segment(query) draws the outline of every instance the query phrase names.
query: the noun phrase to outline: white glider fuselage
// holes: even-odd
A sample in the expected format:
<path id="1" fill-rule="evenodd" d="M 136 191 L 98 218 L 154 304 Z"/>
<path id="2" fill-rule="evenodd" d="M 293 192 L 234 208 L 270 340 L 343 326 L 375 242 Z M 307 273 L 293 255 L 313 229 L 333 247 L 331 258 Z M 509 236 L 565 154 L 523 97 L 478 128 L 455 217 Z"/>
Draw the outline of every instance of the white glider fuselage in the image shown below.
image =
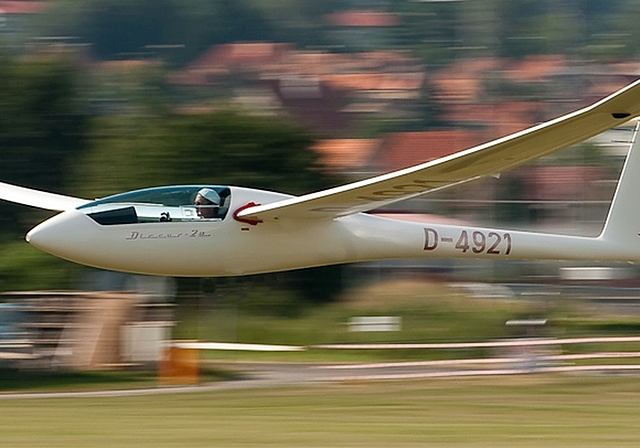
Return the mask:
<path id="1" fill-rule="evenodd" d="M 252 189 L 223 186 L 189 186 L 149 188 L 92 201 L 0 183 L 0 199 L 31 206 L 62 212 L 32 229 L 26 237 L 33 245 L 59 257 L 90 266 L 128 272 L 160 275 L 209 277 L 252 274 L 358 261 L 405 258 L 488 258 L 640 261 L 640 141 L 637 128 L 628 128 L 631 148 L 602 235 L 592 238 L 473 227 L 423 224 L 380 217 L 362 213 L 476 180 L 495 176 L 613 128 L 625 125 L 629 120 L 640 116 L 640 84 L 640 79 L 590 106 L 508 136 L 433 161 L 352 183 L 296 197 Z M 213 195 L 209 205 L 198 202 L 206 191 Z"/>
<path id="2" fill-rule="evenodd" d="M 34 228 L 27 236 L 29 243 L 56 256 L 85 265 L 120 271 L 158 275 L 207 277 L 245 275 L 348 262 L 400 258 L 583 259 L 640 261 L 640 247 L 608 240 L 603 236 L 596 238 L 578 237 L 466 226 L 432 225 L 386 218 L 361 213 L 333 219 L 253 223 L 237 221 L 231 212 L 222 220 L 160 221 L 110 225 L 99 224 L 83 210 L 72 209 L 57 215 Z M 231 187 L 230 211 L 236 210 L 251 202 L 260 203 L 282 200 L 283 195 L 255 190 Z"/>

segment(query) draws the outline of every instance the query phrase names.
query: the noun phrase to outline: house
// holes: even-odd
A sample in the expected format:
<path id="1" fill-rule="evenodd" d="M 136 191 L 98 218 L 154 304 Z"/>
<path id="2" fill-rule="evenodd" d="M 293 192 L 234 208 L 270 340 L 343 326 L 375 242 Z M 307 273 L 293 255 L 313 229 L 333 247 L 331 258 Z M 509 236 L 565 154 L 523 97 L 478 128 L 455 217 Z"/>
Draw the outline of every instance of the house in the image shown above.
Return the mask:
<path id="1" fill-rule="evenodd" d="M 504 78 L 514 82 L 525 83 L 547 82 L 553 76 L 567 66 L 567 61 L 565 55 L 555 55 L 530 55 L 519 61 L 514 61 L 507 65 L 501 74 Z"/>
<path id="2" fill-rule="evenodd" d="M 401 24 L 399 15 L 378 11 L 364 11 L 346 11 L 329 14 L 323 17 L 326 21 L 333 29 L 333 34 L 348 48 L 363 51 L 373 50 L 389 46 L 393 39 L 393 35 L 388 31 Z"/>
<path id="3" fill-rule="evenodd" d="M 381 142 L 379 139 L 328 139 L 319 141 L 311 148 L 320 155 L 320 162 L 328 171 L 332 172 L 351 173 L 359 171 L 366 167 L 370 158 L 374 154 Z"/>
<path id="4" fill-rule="evenodd" d="M 391 133 L 386 136 L 377 151 L 372 157 L 370 165 L 380 172 L 393 171 L 440 158 L 471 147 L 481 143 L 481 134 L 471 131 L 453 129 L 451 130 L 438 130 L 419 132 L 411 132 Z"/>
<path id="5" fill-rule="evenodd" d="M 293 48 L 292 44 L 286 43 L 257 42 L 249 43 L 232 43 L 213 46 L 206 51 L 198 58 L 187 66 L 185 70 L 172 74 L 169 78 L 170 83 L 180 85 L 189 85 L 193 86 L 210 84 L 218 78 L 237 72 L 258 73 L 263 71 L 266 66 L 277 65 L 285 62 L 286 58 Z"/>
<path id="6" fill-rule="evenodd" d="M 29 17 L 33 15 L 43 13 L 46 9 L 50 7 L 51 3 L 40 1 L 0 1 L 0 33 L 7 34 L 18 34 L 26 32 Z"/>

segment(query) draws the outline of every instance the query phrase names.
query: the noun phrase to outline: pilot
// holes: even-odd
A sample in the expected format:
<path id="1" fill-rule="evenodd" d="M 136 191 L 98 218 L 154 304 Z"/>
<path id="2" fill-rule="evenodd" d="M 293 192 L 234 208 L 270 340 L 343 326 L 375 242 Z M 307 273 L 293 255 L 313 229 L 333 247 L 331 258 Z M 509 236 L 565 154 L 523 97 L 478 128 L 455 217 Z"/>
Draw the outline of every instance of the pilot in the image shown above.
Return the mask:
<path id="1" fill-rule="evenodd" d="M 218 214 L 221 200 L 219 195 L 215 190 L 208 188 L 201 188 L 196 195 L 194 202 L 198 216 L 207 219 L 218 218 Z"/>

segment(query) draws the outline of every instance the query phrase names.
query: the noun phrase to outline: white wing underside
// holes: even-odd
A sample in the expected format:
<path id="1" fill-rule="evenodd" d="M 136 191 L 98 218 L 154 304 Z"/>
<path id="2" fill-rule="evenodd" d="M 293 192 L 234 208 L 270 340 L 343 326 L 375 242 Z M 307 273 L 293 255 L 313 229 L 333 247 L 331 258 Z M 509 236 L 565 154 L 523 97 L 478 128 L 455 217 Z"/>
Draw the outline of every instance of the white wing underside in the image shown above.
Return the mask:
<path id="1" fill-rule="evenodd" d="M 26 188 L 25 188 L 0 182 L 0 199 L 11 202 L 49 210 L 62 211 L 73 209 L 90 201 L 83 199 L 67 196 Z"/>
<path id="2" fill-rule="evenodd" d="M 428 194 L 485 177 L 496 176 L 503 172 L 590 138 L 606 130 L 620 125 L 640 115 L 640 79 L 595 104 L 517 133 L 423 164 L 342 186 L 281 201 L 245 209 L 238 213 L 239 217 L 254 220 L 266 221 L 286 219 L 333 218 L 371 210 L 397 202 Z"/>

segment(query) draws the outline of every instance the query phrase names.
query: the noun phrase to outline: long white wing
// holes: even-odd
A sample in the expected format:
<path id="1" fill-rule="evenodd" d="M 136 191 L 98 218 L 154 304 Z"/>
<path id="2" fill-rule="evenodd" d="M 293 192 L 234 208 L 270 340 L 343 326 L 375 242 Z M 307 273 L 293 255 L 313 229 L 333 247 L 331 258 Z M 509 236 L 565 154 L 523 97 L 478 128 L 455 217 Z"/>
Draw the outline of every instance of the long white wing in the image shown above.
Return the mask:
<path id="1" fill-rule="evenodd" d="M 640 115 L 640 79 L 595 104 L 528 129 L 427 163 L 342 186 L 277 202 L 245 209 L 237 214 L 241 218 L 264 221 L 288 218 L 300 219 L 317 218 L 333 218 L 370 210 L 482 178 L 496 175 L 587 139 Z"/>
<path id="2" fill-rule="evenodd" d="M 62 211 L 72 209 L 89 202 L 88 200 L 67 196 L 26 188 L 0 182 L 0 199 L 20 204 L 49 210 Z"/>

